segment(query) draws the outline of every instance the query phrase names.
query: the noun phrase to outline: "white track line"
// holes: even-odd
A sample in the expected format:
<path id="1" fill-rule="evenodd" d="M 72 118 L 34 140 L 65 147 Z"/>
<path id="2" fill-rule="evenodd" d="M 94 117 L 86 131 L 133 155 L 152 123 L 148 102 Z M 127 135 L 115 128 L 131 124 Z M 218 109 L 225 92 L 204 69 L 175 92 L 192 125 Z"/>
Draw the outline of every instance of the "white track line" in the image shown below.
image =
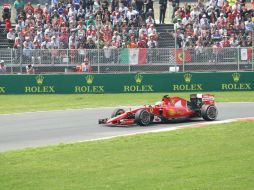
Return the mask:
<path id="1" fill-rule="evenodd" d="M 185 125 L 181 126 L 173 127 L 162 129 L 157 129 L 149 131 L 137 132 L 129 134 L 118 135 L 107 137 L 91 139 L 90 140 L 78 141 L 71 143 L 66 143 L 69 144 L 78 143 L 94 141 L 106 140 L 115 138 L 120 137 L 124 137 L 137 135 L 142 134 L 155 133 L 171 131 L 181 129 L 190 128 L 201 127 L 218 124 L 228 123 L 245 120 L 250 120 L 254 121 L 254 117 L 246 117 L 246 118 L 228 119 L 229 120 L 218 121 L 204 122 L 196 124 Z"/>

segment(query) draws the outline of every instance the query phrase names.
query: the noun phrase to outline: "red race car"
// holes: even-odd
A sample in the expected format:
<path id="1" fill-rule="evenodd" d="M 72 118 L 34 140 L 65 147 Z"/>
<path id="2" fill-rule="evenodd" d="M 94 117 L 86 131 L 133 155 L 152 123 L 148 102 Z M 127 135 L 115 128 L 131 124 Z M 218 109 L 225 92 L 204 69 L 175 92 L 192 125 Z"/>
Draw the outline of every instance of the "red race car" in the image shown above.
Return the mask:
<path id="1" fill-rule="evenodd" d="M 103 119 L 99 119 L 99 124 L 112 125 L 130 125 L 137 124 L 141 126 L 146 126 L 153 122 L 160 123 L 165 123 L 171 120 L 187 118 L 196 118 L 201 117 L 205 120 L 212 121 L 216 119 L 218 114 L 218 111 L 215 105 L 214 96 L 210 94 L 190 94 L 190 102 L 182 98 L 173 96 L 171 98 L 167 95 L 163 96 L 162 101 L 158 102 L 154 105 L 147 105 L 127 111 L 123 109 L 115 109 L 112 114 L 110 118 Z"/>

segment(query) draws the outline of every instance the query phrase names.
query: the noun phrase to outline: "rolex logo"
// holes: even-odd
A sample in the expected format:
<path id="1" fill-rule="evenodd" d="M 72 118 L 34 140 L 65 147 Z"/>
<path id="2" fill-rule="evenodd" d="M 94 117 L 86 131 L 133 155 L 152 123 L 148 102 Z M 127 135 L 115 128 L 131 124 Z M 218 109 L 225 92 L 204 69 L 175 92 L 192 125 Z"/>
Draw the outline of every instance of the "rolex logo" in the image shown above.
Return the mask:
<path id="1" fill-rule="evenodd" d="M 184 79 L 186 83 L 190 83 L 192 78 L 192 75 L 189 73 L 187 73 L 184 75 Z"/>
<path id="2" fill-rule="evenodd" d="M 44 80 L 44 77 L 41 75 L 39 75 L 36 77 L 36 81 L 38 85 L 42 85 Z"/>
<path id="3" fill-rule="evenodd" d="M 138 73 L 138 74 L 135 75 L 135 80 L 137 84 L 141 84 L 143 77 L 142 75 Z"/>
<path id="4" fill-rule="evenodd" d="M 234 82 L 238 82 L 240 79 L 240 74 L 238 73 L 233 73 L 232 75 Z"/>
<path id="5" fill-rule="evenodd" d="M 89 85 L 93 83 L 93 81 L 94 77 L 92 75 L 87 75 L 85 78 L 88 85 L 89 83 Z"/>

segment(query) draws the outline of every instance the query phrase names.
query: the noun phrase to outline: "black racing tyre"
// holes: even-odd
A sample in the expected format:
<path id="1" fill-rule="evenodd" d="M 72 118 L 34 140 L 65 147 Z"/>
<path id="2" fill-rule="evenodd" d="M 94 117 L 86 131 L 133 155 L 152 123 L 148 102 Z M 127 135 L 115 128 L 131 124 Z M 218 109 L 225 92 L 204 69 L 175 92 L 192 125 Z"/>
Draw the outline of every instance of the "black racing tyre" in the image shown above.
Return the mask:
<path id="1" fill-rule="evenodd" d="M 218 114 L 218 110 L 217 110 L 216 106 L 212 105 L 203 105 L 201 109 L 201 116 L 202 116 L 204 120 L 209 121 L 217 120 L 216 119 Z"/>
<path id="2" fill-rule="evenodd" d="M 150 122 L 153 122 L 154 118 L 154 114 L 151 114 L 150 112 Z"/>
<path id="3" fill-rule="evenodd" d="M 151 115 L 147 110 L 143 109 L 139 110 L 135 113 L 135 121 L 138 125 L 142 126 L 146 126 L 150 124 L 151 120 Z"/>
<path id="4" fill-rule="evenodd" d="M 111 115 L 111 118 L 115 117 L 125 112 L 125 110 L 120 108 L 118 108 L 114 110 Z"/>

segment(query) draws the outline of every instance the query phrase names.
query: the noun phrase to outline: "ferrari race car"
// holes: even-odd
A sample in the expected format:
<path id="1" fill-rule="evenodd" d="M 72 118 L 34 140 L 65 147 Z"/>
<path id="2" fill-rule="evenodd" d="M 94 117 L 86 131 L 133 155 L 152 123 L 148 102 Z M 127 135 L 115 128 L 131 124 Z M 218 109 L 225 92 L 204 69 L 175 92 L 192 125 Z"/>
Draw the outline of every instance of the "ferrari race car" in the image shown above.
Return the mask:
<path id="1" fill-rule="evenodd" d="M 158 102 L 154 105 L 147 105 L 126 111 L 123 109 L 115 109 L 112 114 L 110 118 L 103 119 L 99 119 L 99 124 L 112 125 L 121 126 L 137 124 L 141 126 L 146 126 L 153 122 L 160 123 L 166 123 L 172 120 L 178 119 L 189 118 L 202 118 L 207 121 L 212 121 L 216 119 L 218 114 L 218 111 L 215 105 L 214 96 L 210 94 L 190 94 L 190 102 L 182 98 L 174 96 L 170 97 L 167 95 L 163 96 L 162 101 Z"/>

